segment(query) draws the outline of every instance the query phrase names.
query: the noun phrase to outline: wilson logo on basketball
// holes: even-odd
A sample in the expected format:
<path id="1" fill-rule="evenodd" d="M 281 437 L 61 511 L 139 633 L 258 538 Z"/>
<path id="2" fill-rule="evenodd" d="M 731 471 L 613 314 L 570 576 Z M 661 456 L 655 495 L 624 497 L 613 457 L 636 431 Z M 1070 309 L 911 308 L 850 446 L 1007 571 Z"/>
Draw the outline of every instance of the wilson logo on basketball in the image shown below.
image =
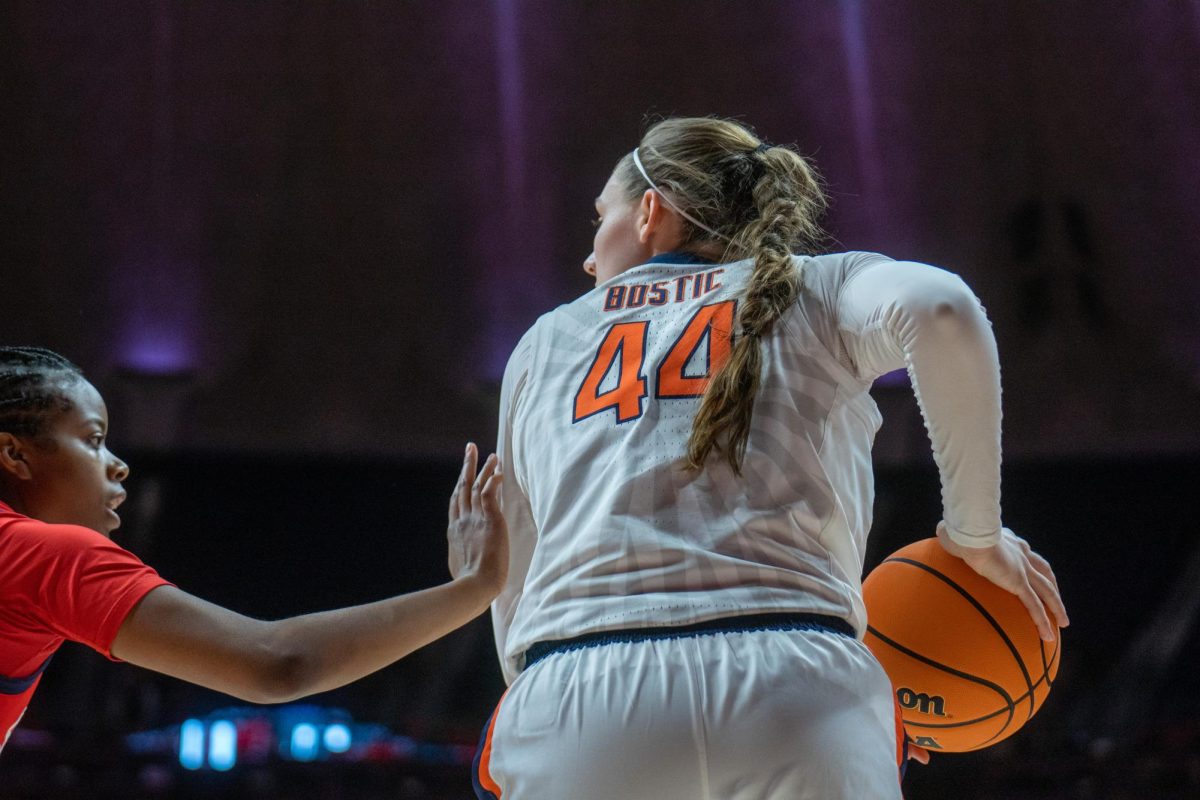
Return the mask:
<path id="1" fill-rule="evenodd" d="M 943 717 L 947 716 L 945 712 L 945 699 L 941 696 L 935 695 L 931 696 L 925 693 L 918 693 L 906 687 L 902 687 L 896 691 L 897 700 L 902 707 L 910 710 L 914 709 L 923 714 L 930 714 Z"/>

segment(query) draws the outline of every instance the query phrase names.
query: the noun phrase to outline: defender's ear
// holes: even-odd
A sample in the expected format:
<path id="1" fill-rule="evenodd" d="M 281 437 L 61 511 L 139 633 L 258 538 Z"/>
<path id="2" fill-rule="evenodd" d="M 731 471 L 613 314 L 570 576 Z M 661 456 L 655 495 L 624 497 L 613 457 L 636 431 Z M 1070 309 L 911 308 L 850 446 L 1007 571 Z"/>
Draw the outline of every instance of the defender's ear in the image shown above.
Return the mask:
<path id="1" fill-rule="evenodd" d="M 19 437 L 7 432 L 0 432 L 0 477 L 13 478 L 20 480 L 30 480 L 33 476 L 26 458 L 27 446 Z"/>

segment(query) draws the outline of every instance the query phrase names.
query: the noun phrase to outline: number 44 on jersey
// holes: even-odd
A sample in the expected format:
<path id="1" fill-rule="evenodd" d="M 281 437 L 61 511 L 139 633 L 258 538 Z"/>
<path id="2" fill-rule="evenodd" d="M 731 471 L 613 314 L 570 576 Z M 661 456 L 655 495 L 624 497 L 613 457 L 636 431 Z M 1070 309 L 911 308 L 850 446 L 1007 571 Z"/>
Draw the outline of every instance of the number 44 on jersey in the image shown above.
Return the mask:
<path id="1" fill-rule="evenodd" d="M 605 335 L 575 397 L 573 423 L 614 408 L 617 423 L 629 422 L 642 416 L 644 398 L 648 395 L 647 380 L 644 372 L 649 321 L 615 323 Z M 657 368 L 655 375 L 655 397 L 659 399 L 695 398 L 703 394 L 710 377 L 725 361 L 730 354 L 735 300 L 703 306 L 692 316 Z M 687 375 L 687 368 L 702 343 L 707 340 L 706 371 L 701 375 Z M 601 391 L 601 384 L 616 369 L 616 387 Z"/>

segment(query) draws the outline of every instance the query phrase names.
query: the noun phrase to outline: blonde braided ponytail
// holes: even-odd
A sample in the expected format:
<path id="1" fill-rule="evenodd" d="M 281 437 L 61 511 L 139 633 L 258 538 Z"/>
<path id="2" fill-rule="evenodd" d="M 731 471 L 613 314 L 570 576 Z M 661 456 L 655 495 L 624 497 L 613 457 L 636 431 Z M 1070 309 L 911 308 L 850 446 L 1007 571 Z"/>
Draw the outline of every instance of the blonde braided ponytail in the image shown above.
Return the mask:
<path id="1" fill-rule="evenodd" d="M 670 193 L 671 201 L 704 224 L 711 232 L 685 222 L 688 233 L 683 246 L 714 240 L 727 242 L 724 261 L 754 257 L 754 269 L 738 305 L 731 354 L 710 380 L 695 417 L 688 445 L 687 468 L 699 471 L 713 450 L 720 452 L 739 475 L 750 432 L 753 407 L 762 374 L 761 339 L 770 333 L 774 324 L 798 299 L 803 283 L 792 255 L 798 248 L 815 244 L 822 236 L 818 221 L 827 205 L 818 175 L 802 156 L 790 147 L 764 145 L 751 131 L 736 122 L 714 118 L 672 118 L 654 125 L 638 145 L 642 162 L 660 189 Z M 640 197 L 647 184 L 628 156 L 616 167 L 631 198 Z"/>

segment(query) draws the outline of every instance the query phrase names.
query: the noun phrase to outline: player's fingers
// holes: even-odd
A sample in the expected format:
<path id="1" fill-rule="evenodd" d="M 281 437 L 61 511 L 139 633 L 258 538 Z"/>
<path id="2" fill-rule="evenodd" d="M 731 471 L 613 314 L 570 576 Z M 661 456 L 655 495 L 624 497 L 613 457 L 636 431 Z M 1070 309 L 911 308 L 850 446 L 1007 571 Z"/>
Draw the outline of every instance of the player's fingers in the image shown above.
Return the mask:
<path id="1" fill-rule="evenodd" d="M 930 756 L 929 751 L 922 747 L 912 744 L 910 740 L 907 750 L 908 758 L 922 764 L 928 764 L 930 760 Z"/>
<path id="2" fill-rule="evenodd" d="M 1031 576 L 1031 584 L 1044 605 L 1055 618 L 1056 625 L 1061 628 L 1069 626 L 1069 619 L 1057 586 L 1048 578 L 1039 572 L 1034 572 Z"/>
<path id="3" fill-rule="evenodd" d="M 1027 579 L 1017 595 L 1029 612 L 1037 628 L 1042 639 L 1046 641 L 1054 641 L 1054 631 L 1042 601 Z"/>
<path id="4" fill-rule="evenodd" d="M 460 480 L 458 492 L 458 509 L 460 515 L 468 514 L 470 510 L 471 492 L 476 471 L 478 452 L 474 443 L 469 443 L 467 448 L 463 470 Z"/>
<path id="5" fill-rule="evenodd" d="M 464 461 L 449 502 L 448 516 L 451 521 L 456 520 L 460 514 L 460 499 L 467 472 L 470 445 L 467 445 L 467 449 L 464 453 Z"/>
<path id="6" fill-rule="evenodd" d="M 483 487 L 481 498 L 482 507 L 487 514 L 494 516 L 498 516 L 501 512 L 499 500 L 499 493 L 503 478 L 503 474 L 497 465 L 496 470 L 489 477 Z"/>
<path id="7" fill-rule="evenodd" d="M 475 480 L 472 492 L 471 503 L 473 509 L 478 508 L 481 502 L 481 495 L 485 484 L 491 477 L 495 470 L 497 460 L 495 454 L 490 454 Z"/>
<path id="8" fill-rule="evenodd" d="M 1054 586 L 1057 591 L 1059 589 L 1057 580 L 1053 570 L 1049 562 L 1038 553 L 1031 551 L 1028 555 L 1031 564 L 1038 573 L 1046 577 Z"/>

